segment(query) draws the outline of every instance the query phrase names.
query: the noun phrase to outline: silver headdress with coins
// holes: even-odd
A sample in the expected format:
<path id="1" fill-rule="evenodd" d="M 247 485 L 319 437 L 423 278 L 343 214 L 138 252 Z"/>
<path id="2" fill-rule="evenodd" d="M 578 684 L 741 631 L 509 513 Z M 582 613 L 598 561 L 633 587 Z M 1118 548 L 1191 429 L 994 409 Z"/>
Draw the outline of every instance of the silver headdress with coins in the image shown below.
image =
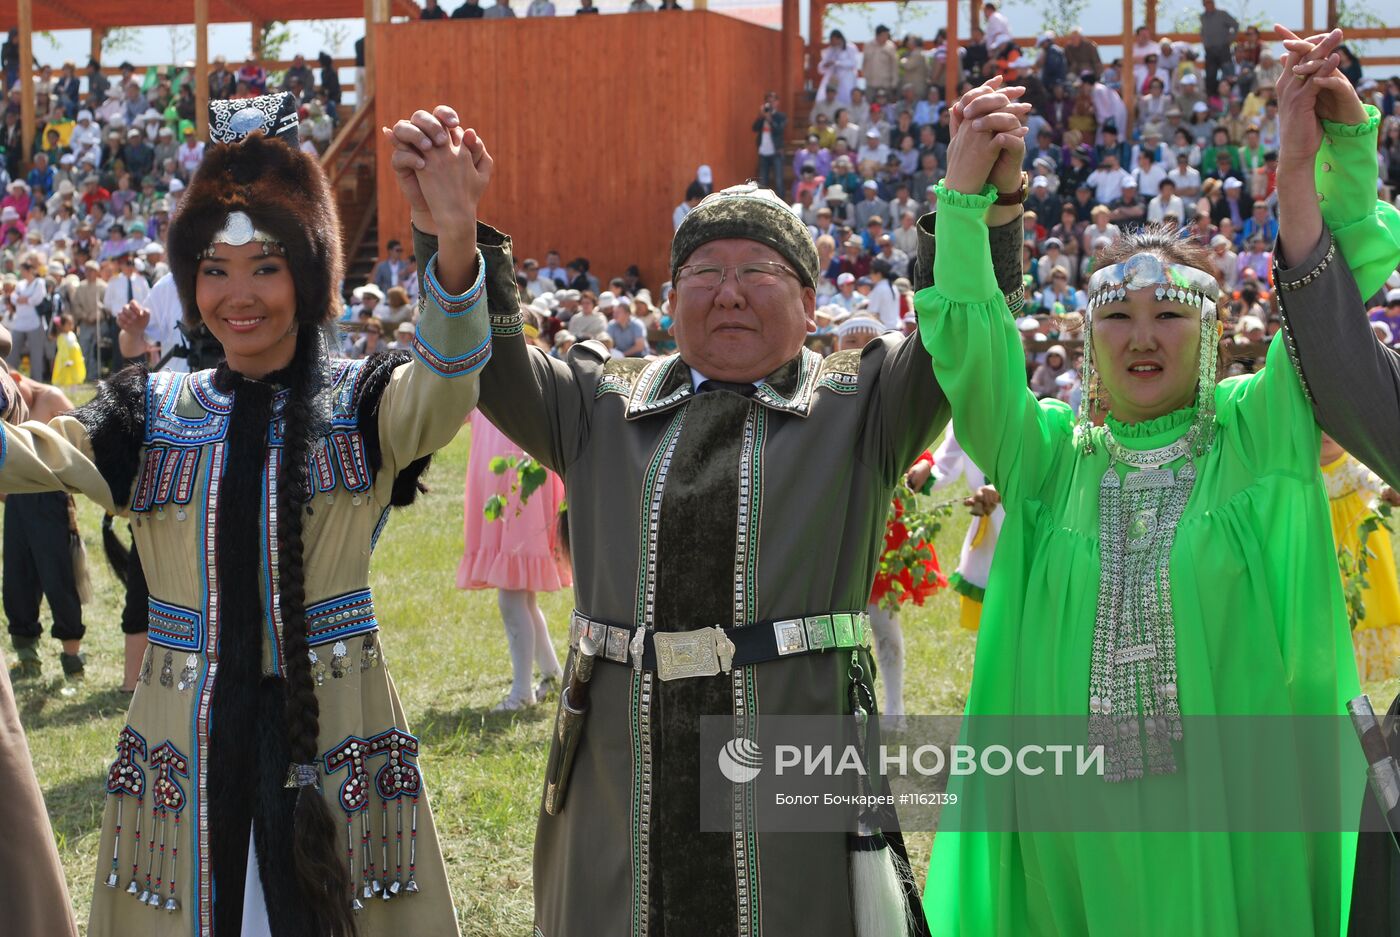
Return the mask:
<path id="1" fill-rule="evenodd" d="M 1086 456 L 1094 453 L 1091 419 L 1097 381 L 1093 366 L 1093 326 L 1096 313 L 1126 299 L 1129 292 L 1149 288 L 1158 302 L 1180 303 L 1200 309 L 1200 344 L 1196 412 L 1190 429 L 1173 443 L 1153 450 L 1132 450 L 1118 442 L 1106 426 L 1102 437 L 1110 458 L 1100 482 L 1100 574 L 1089 685 L 1089 744 L 1104 746 L 1104 777 L 1112 782 L 1136 779 L 1145 773 L 1168 774 L 1177 771 L 1173 744 L 1182 740 L 1169 569 L 1171 549 L 1196 478 L 1195 459 L 1208 451 L 1214 438 L 1219 283 L 1207 271 L 1168 262 L 1149 252 L 1139 252 L 1122 263 L 1100 269 L 1091 277 L 1083 357 L 1083 397 L 1075 431 L 1077 444 Z"/>
<path id="2" fill-rule="evenodd" d="M 1092 409 L 1098 403 L 1093 389 L 1097 383 L 1093 361 L 1092 340 L 1095 312 L 1109 304 L 1126 299 L 1128 291 L 1152 288 L 1158 301 L 1177 302 L 1200 307 L 1201 338 L 1198 367 L 1197 415 L 1193 427 L 1194 455 L 1201 455 L 1208 449 L 1213 435 L 1215 410 L 1214 399 L 1218 347 L 1217 314 L 1220 289 L 1216 277 L 1205 271 L 1188 265 L 1169 263 L 1149 252 L 1139 252 L 1123 262 L 1099 269 L 1091 277 L 1088 288 L 1088 306 L 1084 337 L 1082 384 L 1084 388 L 1076 428 L 1076 440 L 1087 454 L 1094 452 L 1090 433 Z"/>

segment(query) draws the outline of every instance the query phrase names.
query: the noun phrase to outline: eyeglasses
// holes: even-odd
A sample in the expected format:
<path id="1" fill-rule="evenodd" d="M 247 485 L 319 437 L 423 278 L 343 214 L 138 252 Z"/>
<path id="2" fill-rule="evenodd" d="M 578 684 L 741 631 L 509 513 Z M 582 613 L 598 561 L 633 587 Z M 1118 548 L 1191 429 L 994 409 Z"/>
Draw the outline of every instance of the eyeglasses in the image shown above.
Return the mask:
<path id="1" fill-rule="evenodd" d="M 723 283 L 729 270 L 735 270 L 738 284 L 745 288 L 762 288 L 776 285 L 784 274 L 798 279 L 797 273 L 786 265 L 775 262 L 752 262 L 736 265 L 724 266 L 704 264 L 694 264 L 681 267 L 677 273 L 677 285 L 682 288 L 710 291 L 717 290 Z"/>

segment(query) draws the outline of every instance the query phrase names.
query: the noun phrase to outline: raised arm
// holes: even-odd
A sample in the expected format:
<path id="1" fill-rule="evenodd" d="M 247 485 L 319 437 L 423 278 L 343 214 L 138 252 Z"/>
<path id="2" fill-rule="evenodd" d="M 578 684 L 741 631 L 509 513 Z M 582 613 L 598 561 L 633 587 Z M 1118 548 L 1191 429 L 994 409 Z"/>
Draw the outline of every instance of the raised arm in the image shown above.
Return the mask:
<path id="1" fill-rule="evenodd" d="M 950 400 L 960 442 L 1011 504 L 1036 494 L 1051 473 L 1057 451 L 1067 450 L 1074 422 L 1068 407 L 1057 401 L 1039 405 L 1026 385 L 1023 348 L 1001 285 L 997 282 L 988 246 L 987 216 L 999 187 L 986 181 L 1000 159 L 1020 165 L 1020 136 L 1010 129 L 1019 124 L 1009 102 L 1018 96 L 1018 88 L 1003 94 L 996 79 L 966 95 L 954 109 L 959 123 L 949 150 L 949 175 L 938 188 L 937 239 L 943 246 L 933 261 L 933 285 L 917 293 L 915 302 L 922 341 L 929 352 L 938 381 Z"/>
<path id="2" fill-rule="evenodd" d="M 1400 261 L 1400 211 L 1375 199 L 1377 111 L 1363 106 L 1346 78 L 1336 70 L 1337 59 L 1332 50 L 1343 40 L 1339 30 L 1318 41 L 1302 40 L 1281 29 L 1287 36 L 1284 73 L 1278 85 L 1283 136 L 1279 178 L 1280 239 L 1276 249 L 1276 281 L 1288 350 L 1309 394 L 1317 422 L 1349 451 L 1393 485 L 1400 484 L 1400 357 L 1375 339 L 1365 313 L 1364 299 L 1377 292 Z"/>
<path id="3" fill-rule="evenodd" d="M 487 314 L 485 267 L 476 242 L 476 211 L 491 176 L 492 159 L 475 131 L 457 126 L 443 128 L 421 111 L 412 121 L 401 121 L 392 133 L 402 134 L 417 143 L 412 165 L 394 163 L 400 187 L 415 213 L 429 217 L 440 236 L 436 251 L 422 267 L 419 315 L 412 347 L 413 361 L 394 370 L 381 397 L 376 420 L 386 477 L 449 443 L 479 398 L 480 372 L 492 354 Z"/>
<path id="4" fill-rule="evenodd" d="M 480 376 L 480 408 L 494 424 L 530 454 L 561 475 L 581 450 L 586 438 L 588 396 L 571 368 L 526 343 L 509 237 L 477 221 L 474 203 L 469 218 L 449 201 L 440 209 L 432 204 L 412 184 L 427 153 L 446 144 L 451 134 L 464 133 L 455 110 L 441 105 L 431 112 L 419 111 L 409 120 L 399 121 L 388 134 L 395 148 L 393 164 L 400 186 L 412 210 L 415 252 L 419 258 L 433 258 L 423 269 L 444 271 L 442 257 L 452 249 L 447 235 L 455 230 L 458 240 L 470 221 L 472 246 L 481 256 L 483 285 L 488 306 L 492 363 Z M 455 249 L 456 263 L 464 263 L 461 249 Z M 453 212 L 447 225 L 437 215 Z"/>

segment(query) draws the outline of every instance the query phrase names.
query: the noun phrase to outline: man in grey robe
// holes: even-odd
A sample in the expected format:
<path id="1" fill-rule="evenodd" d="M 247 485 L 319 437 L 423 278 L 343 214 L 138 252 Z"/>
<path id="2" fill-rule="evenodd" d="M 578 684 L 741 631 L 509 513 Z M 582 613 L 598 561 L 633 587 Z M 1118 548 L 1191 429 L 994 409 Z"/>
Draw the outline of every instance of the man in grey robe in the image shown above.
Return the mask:
<path id="1" fill-rule="evenodd" d="M 806 227 L 772 192 L 737 186 L 702 201 L 677 230 L 672 248 L 677 354 L 653 360 L 613 359 L 595 342 L 579 342 L 562 362 L 525 343 L 518 304 L 509 238 L 482 226 L 476 239 L 486 261 L 493 334 L 493 364 L 483 371 L 481 410 L 508 435 L 566 482 L 577 605 L 566 674 L 576 665 L 581 630 L 601 639 L 587 716 L 562 812 L 539 814 L 534 869 L 536 937 L 602 934 L 641 937 L 756 937 L 761 934 L 854 935 L 847 833 L 759 833 L 752 806 L 737 802 L 732 832 L 701 832 L 699 723 L 705 715 L 731 718 L 736 738 L 754 736 L 756 719 L 771 715 L 847 715 L 853 652 L 867 676 L 874 670 L 860 624 L 880 555 L 893 487 L 949 420 L 949 408 L 919 338 L 886 333 L 863 348 L 822 358 L 802 345 L 814 322 L 815 250 Z M 749 645 L 796 640 L 795 649 L 709 675 L 665 679 L 652 648 L 663 641 L 708 633 L 717 625 Z M 991 232 L 999 283 L 1008 295 L 1020 292 L 1020 220 Z M 415 215 L 415 253 L 430 258 L 436 250 L 431 218 Z M 915 887 L 905 888 L 917 934 L 928 933 Z M 929 283 L 932 241 L 916 260 L 915 285 Z"/>

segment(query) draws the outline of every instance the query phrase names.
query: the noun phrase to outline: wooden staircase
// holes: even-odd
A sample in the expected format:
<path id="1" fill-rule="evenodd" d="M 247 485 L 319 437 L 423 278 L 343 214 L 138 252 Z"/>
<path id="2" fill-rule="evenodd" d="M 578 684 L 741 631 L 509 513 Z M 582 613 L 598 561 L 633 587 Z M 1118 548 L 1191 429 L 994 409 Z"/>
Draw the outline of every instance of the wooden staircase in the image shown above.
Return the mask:
<path id="1" fill-rule="evenodd" d="M 365 283 L 378 255 L 376 156 L 376 134 L 372 119 L 374 100 L 371 96 L 357 107 L 320 159 L 335 196 L 342 226 L 342 243 L 346 264 L 343 288 L 347 296 L 351 288 Z"/>

